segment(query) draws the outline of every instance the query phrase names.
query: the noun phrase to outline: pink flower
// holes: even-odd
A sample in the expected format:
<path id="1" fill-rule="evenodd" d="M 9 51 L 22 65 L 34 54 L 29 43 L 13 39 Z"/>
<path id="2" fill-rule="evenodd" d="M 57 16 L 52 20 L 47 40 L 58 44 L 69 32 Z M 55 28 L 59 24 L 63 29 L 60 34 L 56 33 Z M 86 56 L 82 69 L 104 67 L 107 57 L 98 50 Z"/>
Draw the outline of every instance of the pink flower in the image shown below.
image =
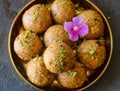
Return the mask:
<path id="1" fill-rule="evenodd" d="M 84 23 L 83 19 L 79 16 L 75 16 L 77 17 L 73 17 L 72 21 L 68 22 L 65 22 L 64 25 L 64 30 L 68 33 L 69 37 L 70 40 L 72 41 L 76 41 L 80 38 L 78 37 L 83 37 L 88 34 L 89 30 L 88 25 Z"/>

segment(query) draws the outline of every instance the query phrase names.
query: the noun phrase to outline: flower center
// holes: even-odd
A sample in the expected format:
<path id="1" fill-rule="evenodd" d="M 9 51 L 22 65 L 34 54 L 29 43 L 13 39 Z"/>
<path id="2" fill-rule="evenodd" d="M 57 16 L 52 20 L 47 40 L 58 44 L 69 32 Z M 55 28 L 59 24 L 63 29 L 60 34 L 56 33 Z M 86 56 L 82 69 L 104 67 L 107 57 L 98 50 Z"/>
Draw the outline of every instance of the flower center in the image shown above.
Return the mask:
<path id="1" fill-rule="evenodd" d="M 76 26 L 73 28 L 76 32 L 78 29 L 78 27 Z"/>

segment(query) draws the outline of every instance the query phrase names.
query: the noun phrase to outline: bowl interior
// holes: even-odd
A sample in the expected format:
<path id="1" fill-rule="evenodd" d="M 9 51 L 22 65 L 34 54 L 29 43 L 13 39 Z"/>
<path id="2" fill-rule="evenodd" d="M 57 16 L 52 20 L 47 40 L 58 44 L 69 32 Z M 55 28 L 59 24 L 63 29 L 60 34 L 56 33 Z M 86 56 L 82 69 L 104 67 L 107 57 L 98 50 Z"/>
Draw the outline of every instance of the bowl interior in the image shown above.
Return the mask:
<path id="1" fill-rule="evenodd" d="M 43 88 L 35 86 L 35 85 L 31 83 L 26 75 L 26 73 L 24 69 L 25 65 L 25 62 L 23 67 L 23 64 L 17 56 L 14 51 L 13 46 L 14 41 L 16 37 L 19 33 L 19 31 L 18 31 L 21 26 L 23 26 L 22 23 L 22 16 L 27 9 L 28 9 L 35 4 L 39 3 L 43 4 L 41 3 L 49 4 L 53 1 L 55 0 L 40 0 L 42 1 L 38 0 L 32 0 L 27 4 L 23 7 L 23 8 L 18 14 L 14 20 L 11 27 L 9 37 L 8 44 L 10 57 L 13 64 L 13 65 L 18 73 L 27 83 L 36 88 L 40 90 L 41 89 L 46 90 L 50 89 L 48 90 L 50 91 L 51 88 L 51 91 L 52 91 L 56 89 L 58 90 L 59 88 L 59 90 L 63 89 L 58 86 L 60 85 L 55 85 L 48 87 Z M 103 65 L 98 69 L 97 70 L 95 74 L 96 75 L 94 75 L 87 80 L 89 81 L 85 83 L 81 88 L 77 88 L 77 90 L 83 90 L 87 88 L 97 81 L 102 75 L 106 69 L 110 61 L 112 53 L 113 43 L 111 30 L 109 24 L 107 20 L 103 14 L 91 1 L 87 0 L 71 0 L 76 4 L 80 2 L 83 8 L 84 7 L 86 9 L 90 9 L 90 8 L 99 12 L 102 17 L 104 21 L 105 27 L 104 37 L 106 41 L 107 57 Z"/>

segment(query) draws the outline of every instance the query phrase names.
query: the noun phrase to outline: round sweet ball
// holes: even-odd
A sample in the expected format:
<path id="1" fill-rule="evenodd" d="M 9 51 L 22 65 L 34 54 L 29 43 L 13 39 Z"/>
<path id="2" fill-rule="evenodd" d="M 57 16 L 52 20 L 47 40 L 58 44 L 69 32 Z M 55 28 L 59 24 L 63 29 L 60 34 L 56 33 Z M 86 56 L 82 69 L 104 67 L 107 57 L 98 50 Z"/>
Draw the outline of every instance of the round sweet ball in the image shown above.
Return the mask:
<path id="1" fill-rule="evenodd" d="M 25 61 L 28 61 L 34 57 L 42 52 L 42 46 L 43 46 L 41 41 L 39 37 L 34 33 L 33 33 L 30 31 L 23 31 L 25 32 L 20 33 L 16 38 L 14 42 L 14 50 L 18 57 Z"/>
<path id="2" fill-rule="evenodd" d="M 47 48 L 44 53 L 44 62 L 48 70 L 52 72 L 57 74 L 63 71 L 65 71 L 71 68 L 74 60 L 74 55 L 72 50 L 66 43 L 62 42 L 55 42 L 57 43 L 53 43 L 49 46 Z"/>
<path id="3" fill-rule="evenodd" d="M 44 87 L 52 84 L 54 80 L 55 76 L 55 75 L 47 70 L 44 64 L 43 57 L 37 57 L 31 60 L 30 61 L 27 66 L 27 70 L 26 71 L 27 75 L 31 82 L 37 86 Z"/>
<path id="4" fill-rule="evenodd" d="M 77 88 L 82 86 L 85 82 L 87 78 L 87 76 L 85 68 L 83 68 L 81 64 L 79 62 L 75 62 L 73 68 L 70 69 L 66 71 L 59 74 L 58 75 L 58 80 L 63 87 L 71 89 L 73 88 Z"/>
<path id="5" fill-rule="evenodd" d="M 82 17 L 84 21 L 88 26 L 89 27 L 89 31 L 88 34 L 83 38 L 89 39 L 93 39 L 98 38 L 102 36 L 103 36 L 104 32 L 104 23 L 102 18 L 98 12 L 93 10 L 87 10 L 83 11 L 80 15 L 80 17 Z"/>
<path id="6" fill-rule="evenodd" d="M 104 45 L 102 44 L 97 40 L 88 40 L 83 42 L 78 46 L 77 51 L 77 56 L 80 61 L 88 68 L 93 70 L 99 67 L 103 64 L 106 57 L 106 49 Z"/>
<path id="7" fill-rule="evenodd" d="M 54 25 L 49 28 L 47 30 L 44 35 L 44 42 L 46 47 L 47 47 L 51 44 L 59 41 L 63 41 L 64 42 L 70 46 L 72 46 L 74 43 L 71 41 L 70 40 L 68 34 L 64 29 L 64 26 L 62 25 Z"/>
<path id="8" fill-rule="evenodd" d="M 52 4 L 51 6 L 51 10 L 53 18 L 54 21 L 59 24 L 62 24 L 66 21 L 68 21 L 72 20 L 73 16 L 74 18 L 75 12 L 75 7 L 71 0 L 55 0 Z"/>
<path id="9" fill-rule="evenodd" d="M 26 11 L 25 12 L 23 15 L 22 19 L 23 25 L 26 30 L 29 30 L 37 33 L 41 33 L 45 31 L 51 24 L 52 23 L 51 19 L 51 15 L 49 10 L 43 5 L 39 4 L 36 4 L 34 5 Z"/>

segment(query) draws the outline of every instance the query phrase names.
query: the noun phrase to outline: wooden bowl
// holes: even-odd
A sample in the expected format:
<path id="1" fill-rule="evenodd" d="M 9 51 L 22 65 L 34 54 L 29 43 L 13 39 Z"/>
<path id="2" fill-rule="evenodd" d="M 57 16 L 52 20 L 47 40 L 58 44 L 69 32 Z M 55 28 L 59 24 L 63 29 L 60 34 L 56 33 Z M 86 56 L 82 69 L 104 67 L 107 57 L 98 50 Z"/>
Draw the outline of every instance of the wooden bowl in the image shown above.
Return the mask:
<path id="1" fill-rule="evenodd" d="M 14 20 L 11 26 L 10 33 L 9 32 L 8 46 L 10 58 L 13 65 L 15 69 L 22 79 L 30 85 L 35 88 L 39 90 L 44 90 L 42 91 L 47 90 L 52 91 L 56 89 L 62 91 L 63 91 L 63 88 L 59 87 L 61 86 L 55 82 L 55 84 L 49 87 L 43 87 L 45 88 L 38 87 L 33 84 L 29 81 L 25 71 L 24 69 L 25 65 L 25 63 L 23 67 L 23 63 L 20 62 L 20 59 L 19 59 L 14 51 L 13 46 L 14 41 L 19 32 L 18 30 L 22 25 L 22 16 L 27 9 L 28 9 L 35 4 L 39 3 L 43 4 L 41 3 L 49 3 L 53 1 L 54 0 L 32 0 L 24 6 L 17 15 Z M 105 33 L 104 37 L 106 41 L 107 55 L 107 57 L 103 65 L 99 68 L 95 74 L 96 75 L 94 75 L 88 79 L 89 81 L 90 82 L 86 82 L 82 87 L 75 89 L 78 90 L 84 90 L 94 84 L 103 74 L 108 66 L 109 65 L 112 54 L 113 48 L 113 39 L 111 29 L 109 24 L 106 18 L 100 9 L 94 4 L 89 0 L 73 0 L 73 1 L 75 4 L 79 2 L 80 1 L 82 3 L 83 7 L 90 9 L 88 8 L 90 8 L 95 10 L 99 12 L 99 13 L 102 17 L 104 21 L 105 25 L 105 30 L 104 35 Z"/>

